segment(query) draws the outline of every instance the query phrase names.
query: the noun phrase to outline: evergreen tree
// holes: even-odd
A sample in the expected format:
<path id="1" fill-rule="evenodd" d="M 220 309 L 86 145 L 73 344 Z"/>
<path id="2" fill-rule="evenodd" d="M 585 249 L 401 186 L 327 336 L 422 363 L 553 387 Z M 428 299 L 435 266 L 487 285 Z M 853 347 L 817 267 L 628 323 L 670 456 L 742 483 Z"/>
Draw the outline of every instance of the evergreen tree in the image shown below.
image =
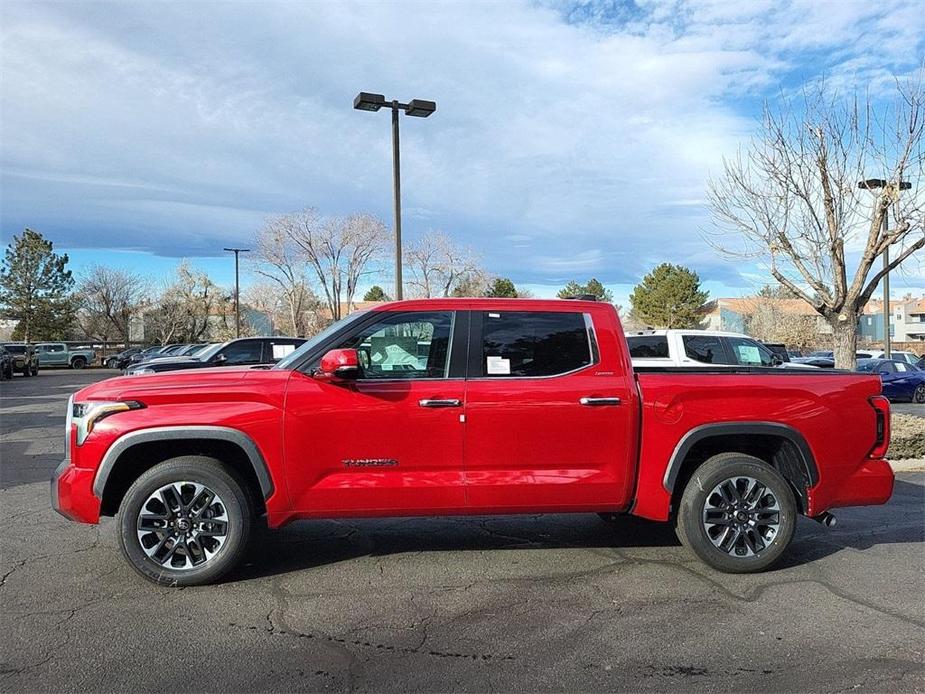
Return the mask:
<path id="1" fill-rule="evenodd" d="M 709 296 L 708 292 L 701 291 L 699 276 L 694 272 L 682 266 L 663 263 L 652 270 L 634 289 L 630 297 L 633 314 L 647 323 L 660 328 L 695 328 L 700 324 L 702 308 Z"/>
<path id="2" fill-rule="evenodd" d="M 374 285 L 367 291 L 363 297 L 363 301 L 390 301 L 390 298 L 380 286 Z"/>
<path id="3" fill-rule="evenodd" d="M 71 271 L 66 269 L 69 256 L 54 254 L 53 243 L 37 232 L 26 228 L 21 236 L 15 236 L 7 248 L 0 270 L 0 309 L 8 317 L 18 321 L 13 337 L 26 341 L 66 339 L 74 321 L 76 305 L 71 293 L 74 283 Z"/>
<path id="4" fill-rule="evenodd" d="M 519 296 L 514 284 L 510 279 L 504 278 L 496 278 L 486 293 L 486 297 L 507 298 L 516 298 Z"/>
<path id="5" fill-rule="evenodd" d="M 575 281 L 571 281 L 562 289 L 557 294 L 558 298 L 566 298 L 581 295 L 593 295 L 597 300 L 609 303 L 613 302 L 612 292 L 606 289 L 601 282 L 592 277 L 586 284 L 579 284 Z"/>

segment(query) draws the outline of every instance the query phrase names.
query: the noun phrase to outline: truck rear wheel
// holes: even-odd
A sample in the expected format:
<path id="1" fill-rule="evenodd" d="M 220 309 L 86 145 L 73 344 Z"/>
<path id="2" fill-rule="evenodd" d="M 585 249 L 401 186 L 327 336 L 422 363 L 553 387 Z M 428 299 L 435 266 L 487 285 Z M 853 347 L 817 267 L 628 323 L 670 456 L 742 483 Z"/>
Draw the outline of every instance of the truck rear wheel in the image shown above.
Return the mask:
<path id="1" fill-rule="evenodd" d="M 726 573 L 746 573 L 763 571 L 779 560 L 789 545 L 796 526 L 797 508 L 792 490 L 780 473 L 762 460 L 741 453 L 724 453 L 712 457 L 694 472 L 683 493 L 676 520 L 677 534 L 682 543 L 709 566 Z"/>
<path id="2" fill-rule="evenodd" d="M 202 456 L 183 456 L 160 463 L 144 473 L 131 485 L 119 507 L 117 522 L 120 545 L 125 557 L 139 574 L 158 584 L 174 586 L 200 585 L 216 581 L 238 563 L 246 550 L 254 513 L 250 494 L 243 483 L 217 460 Z"/>

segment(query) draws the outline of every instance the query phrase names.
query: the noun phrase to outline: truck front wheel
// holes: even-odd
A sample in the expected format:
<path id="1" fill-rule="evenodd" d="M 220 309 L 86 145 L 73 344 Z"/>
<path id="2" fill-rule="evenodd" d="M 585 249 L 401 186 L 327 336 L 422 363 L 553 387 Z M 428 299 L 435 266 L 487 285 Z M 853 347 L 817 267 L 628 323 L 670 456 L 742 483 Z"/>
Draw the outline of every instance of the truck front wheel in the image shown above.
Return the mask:
<path id="1" fill-rule="evenodd" d="M 85 358 L 78 356 L 73 359 L 70 366 L 74 369 L 82 369 L 87 366 L 87 362 Z"/>
<path id="2" fill-rule="evenodd" d="M 711 567 L 727 573 L 746 573 L 763 571 L 780 559 L 791 541 L 796 525 L 797 508 L 793 493 L 785 479 L 774 468 L 758 458 L 738 453 L 724 453 L 712 457 L 694 472 L 683 493 L 676 520 L 677 536 L 686 547 Z"/>
<path id="3" fill-rule="evenodd" d="M 189 586 L 214 582 L 237 564 L 245 552 L 254 513 L 251 498 L 244 484 L 217 460 L 202 456 L 183 456 L 160 463 L 142 474 L 128 489 L 117 514 L 119 541 L 124 555 L 135 570 L 149 580 L 162 585 Z"/>

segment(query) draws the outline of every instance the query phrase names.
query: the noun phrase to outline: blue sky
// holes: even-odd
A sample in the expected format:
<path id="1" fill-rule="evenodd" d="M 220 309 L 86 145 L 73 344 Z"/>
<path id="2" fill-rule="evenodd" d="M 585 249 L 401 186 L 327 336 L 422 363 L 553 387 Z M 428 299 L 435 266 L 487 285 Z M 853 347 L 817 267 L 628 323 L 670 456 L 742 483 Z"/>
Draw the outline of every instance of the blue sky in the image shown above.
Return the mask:
<path id="1" fill-rule="evenodd" d="M 709 222 L 704 204 L 706 177 L 753 132 L 762 101 L 825 75 L 838 89 L 878 88 L 921 67 L 925 49 L 925 13 L 920 2 L 751 1 L 592 2 L 320 3 L 4 3 L 0 7 L 3 81 L 0 85 L 0 168 L 2 241 L 30 225 L 70 253 L 77 271 L 95 262 L 163 276 L 185 256 L 225 285 L 233 280 L 233 262 L 220 251 L 224 245 L 247 246 L 265 217 L 311 205 L 330 215 L 366 210 L 391 223 L 389 117 L 351 110 L 352 97 L 360 90 L 437 100 L 438 112 L 428 119 L 402 119 L 404 233 L 408 238 L 436 228 L 480 252 L 488 269 L 548 296 L 570 279 L 597 277 L 613 288 L 620 301 L 650 267 L 667 259 L 696 269 L 714 296 L 747 294 L 765 281 L 761 271 L 716 257 L 698 232 Z M 896 292 L 925 287 L 919 270 L 894 277 Z"/>

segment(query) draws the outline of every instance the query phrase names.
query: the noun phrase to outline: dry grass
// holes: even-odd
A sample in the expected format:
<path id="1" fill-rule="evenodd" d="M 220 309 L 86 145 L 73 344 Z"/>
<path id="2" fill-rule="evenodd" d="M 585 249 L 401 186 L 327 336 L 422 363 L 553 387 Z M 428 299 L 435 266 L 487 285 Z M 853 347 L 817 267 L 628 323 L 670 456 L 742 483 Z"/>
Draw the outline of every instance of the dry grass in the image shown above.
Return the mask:
<path id="1" fill-rule="evenodd" d="M 891 444 L 888 454 L 888 458 L 897 460 L 906 459 L 918 459 L 925 458 L 925 419 L 909 415 L 895 414 L 891 418 Z"/>

